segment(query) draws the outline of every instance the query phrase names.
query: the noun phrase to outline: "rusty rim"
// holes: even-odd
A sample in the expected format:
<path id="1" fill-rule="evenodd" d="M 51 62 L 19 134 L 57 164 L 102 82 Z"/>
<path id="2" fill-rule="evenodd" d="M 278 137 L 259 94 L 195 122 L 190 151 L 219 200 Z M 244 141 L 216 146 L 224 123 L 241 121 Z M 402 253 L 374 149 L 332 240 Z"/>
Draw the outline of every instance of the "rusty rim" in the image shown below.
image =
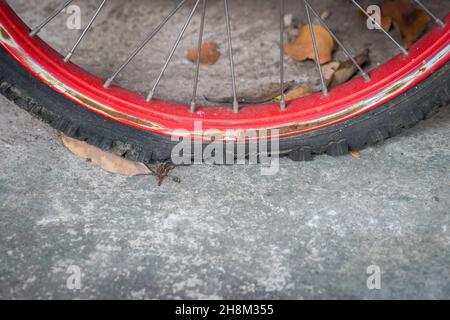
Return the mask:
<path id="1" fill-rule="evenodd" d="M 278 129 L 281 136 L 291 136 L 311 131 L 344 121 L 373 109 L 405 92 L 419 83 L 448 61 L 450 48 L 449 44 L 450 34 L 448 23 L 450 15 L 444 19 L 445 27 L 436 26 L 409 49 L 408 55 L 400 54 L 369 73 L 372 80 L 368 82 L 359 77 L 330 91 L 327 96 L 318 94 L 288 102 L 285 110 L 280 110 L 279 104 L 273 104 L 242 107 L 237 114 L 232 108 L 197 106 L 194 113 L 190 112 L 190 106 L 171 102 L 156 100 L 146 101 L 145 97 L 115 85 L 105 89 L 104 79 L 100 79 L 72 63 L 65 63 L 64 58 L 38 37 L 30 37 L 30 30 L 4 1 L 0 0 L 0 44 L 26 68 L 42 81 L 64 96 L 82 106 L 113 120 L 144 130 L 166 135 L 192 136 L 203 139 L 208 139 L 212 136 L 224 139 L 246 139 L 248 130 L 255 130 L 261 133 L 260 138 L 270 138 L 271 129 Z"/>

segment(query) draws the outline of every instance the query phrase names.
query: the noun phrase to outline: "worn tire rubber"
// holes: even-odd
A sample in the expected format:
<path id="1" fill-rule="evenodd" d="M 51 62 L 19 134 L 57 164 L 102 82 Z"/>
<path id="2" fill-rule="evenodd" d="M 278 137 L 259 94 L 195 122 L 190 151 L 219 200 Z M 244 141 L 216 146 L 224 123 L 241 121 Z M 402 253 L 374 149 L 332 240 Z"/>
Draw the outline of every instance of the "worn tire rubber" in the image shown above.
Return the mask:
<path id="1" fill-rule="evenodd" d="M 118 153 L 129 159 L 147 163 L 170 159 L 172 149 L 174 144 L 168 137 L 140 130 L 103 117 L 78 105 L 51 89 L 32 75 L 7 53 L 4 49 L 0 47 L 0 92 L 21 107 L 70 137 L 85 141 L 102 149 Z M 297 161 L 305 161 L 312 160 L 314 155 L 326 153 L 335 156 L 347 154 L 351 150 L 360 150 L 366 146 L 378 143 L 401 132 L 436 113 L 441 106 L 447 105 L 450 99 L 450 64 L 449 62 L 418 85 L 396 98 L 366 113 L 346 121 L 318 130 L 296 136 L 280 139 L 280 152 Z"/>

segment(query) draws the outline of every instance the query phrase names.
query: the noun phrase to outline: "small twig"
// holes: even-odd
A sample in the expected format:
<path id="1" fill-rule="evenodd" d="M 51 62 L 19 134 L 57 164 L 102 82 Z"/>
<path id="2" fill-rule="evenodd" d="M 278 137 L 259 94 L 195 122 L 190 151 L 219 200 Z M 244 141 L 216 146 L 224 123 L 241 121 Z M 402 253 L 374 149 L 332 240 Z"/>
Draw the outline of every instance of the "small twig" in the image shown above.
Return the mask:
<path id="1" fill-rule="evenodd" d="M 170 176 L 170 172 L 176 168 L 176 166 L 172 163 L 170 161 L 166 161 L 166 162 L 155 165 L 157 166 L 152 167 L 151 165 L 147 165 L 147 166 L 152 173 L 158 180 L 158 186 L 161 186 L 165 179 L 169 176 Z M 182 181 L 177 177 L 173 177 L 173 181 L 179 183 Z"/>

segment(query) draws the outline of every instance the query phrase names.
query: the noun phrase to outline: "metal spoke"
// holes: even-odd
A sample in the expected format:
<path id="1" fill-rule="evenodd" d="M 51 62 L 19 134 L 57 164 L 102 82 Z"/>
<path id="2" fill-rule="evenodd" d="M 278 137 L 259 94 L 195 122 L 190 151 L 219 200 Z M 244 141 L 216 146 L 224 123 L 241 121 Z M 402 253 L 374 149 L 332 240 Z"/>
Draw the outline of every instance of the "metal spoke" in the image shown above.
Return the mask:
<path id="1" fill-rule="evenodd" d="M 101 4 L 100 5 L 95 12 L 93 16 L 86 27 L 83 31 L 81 35 L 76 42 L 65 58 L 64 60 L 66 63 L 69 62 L 75 51 L 83 39 L 100 13 L 107 1 L 108 0 L 102 0 Z"/>
<path id="2" fill-rule="evenodd" d="M 170 62 L 173 57 L 184 34 L 191 21 L 196 10 L 201 0 L 197 0 L 188 17 L 172 49 L 168 58 L 167 58 L 165 63 L 161 71 L 152 88 L 147 97 L 147 101 L 151 101 L 152 100 L 157 87 L 159 84 Z"/>
<path id="3" fill-rule="evenodd" d="M 313 8 L 307 0 L 305 0 L 305 2 L 309 8 L 317 18 L 321 24 L 330 34 L 342 49 L 344 52 L 359 71 L 363 77 L 366 81 L 370 81 L 370 77 L 362 68 L 357 62 L 354 58 L 345 47 L 343 44 L 337 37 L 322 18 L 320 16 L 317 11 Z"/>
<path id="4" fill-rule="evenodd" d="M 328 90 L 321 67 L 320 58 L 318 51 L 316 39 L 312 21 L 308 5 L 306 1 L 307 0 L 304 0 L 305 7 L 311 36 L 314 50 L 315 58 L 316 65 L 319 73 L 322 87 L 322 92 L 324 96 L 328 96 Z"/>
<path id="5" fill-rule="evenodd" d="M 437 17 L 424 5 L 418 0 L 412 0 L 416 3 L 426 12 L 427 12 L 428 15 L 434 19 L 435 23 L 439 25 L 442 28 L 446 27 L 445 26 L 444 22 Z"/>
<path id="6" fill-rule="evenodd" d="M 231 30 L 229 13 L 228 4 L 228 0 L 224 0 L 225 13 L 227 29 L 227 34 L 229 50 L 230 69 L 231 71 L 232 88 L 233 94 L 233 112 L 238 113 L 240 108 L 237 96 L 236 80 L 234 66 L 234 56 L 232 44 Z"/>
<path id="7" fill-rule="evenodd" d="M 281 111 L 286 109 L 286 104 L 284 90 L 285 92 L 284 79 L 284 22 L 285 4 L 284 0 L 280 0 L 280 98 L 280 107 Z"/>
<path id="8" fill-rule="evenodd" d="M 197 51 L 196 69 L 195 73 L 194 82 L 194 86 L 192 98 L 190 106 L 190 112 L 194 113 L 196 108 L 197 91 L 198 87 L 199 72 L 200 66 L 201 50 L 203 42 L 204 26 L 205 22 L 206 8 L 207 1 L 203 0 L 203 4 L 201 20 L 199 35 Z"/>
<path id="9" fill-rule="evenodd" d="M 30 36 L 33 37 L 36 35 L 49 23 L 58 15 L 71 4 L 74 0 L 67 0 L 59 6 L 43 21 L 36 27 L 30 32 Z"/>
<path id="10" fill-rule="evenodd" d="M 111 84 L 117 77 L 130 63 L 144 48 L 155 36 L 166 24 L 180 9 L 186 2 L 188 0 L 182 0 L 163 20 L 147 37 L 135 50 L 118 69 L 112 76 L 105 81 L 104 88 L 108 88 Z"/>
<path id="11" fill-rule="evenodd" d="M 202 5 L 201 19 L 198 37 L 197 55 L 195 63 L 195 71 L 193 81 L 193 88 L 190 106 L 190 112 L 195 113 L 197 106 L 201 60 L 201 52 L 203 44 L 207 4 L 208 0 L 193 0 L 194 4 L 190 11 L 166 60 L 146 98 L 150 102 L 154 97 L 155 93 L 186 32 L 201 1 Z M 370 76 L 358 63 L 356 59 L 338 38 L 328 24 L 314 8 L 309 0 L 303 0 L 304 4 L 314 52 L 315 63 L 319 73 L 323 96 L 328 96 L 328 89 L 320 61 L 320 56 L 316 34 L 313 20 L 314 16 L 320 25 L 325 28 L 366 81 L 371 81 Z M 172 17 L 186 4 L 189 0 L 177 0 L 178 3 L 146 37 L 131 53 L 115 72 L 109 78 L 105 80 L 104 87 L 109 88 L 119 75 L 158 33 L 164 28 Z M 233 98 L 233 111 L 238 114 L 240 110 L 236 76 L 229 7 L 228 0 L 224 0 L 224 8 L 229 56 L 229 64 Z M 284 19 L 285 13 L 285 0 L 279 0 L 280 28 L 280 45 L 279 58 L 280 68 L 279 72 L 280 82 L 280 99 L 279 106 L 280 110 L 286 110 L 285 60 L 284 45 L 286 40 Z M 107 0 L 98 0 L 100 3 L 93 15 L 77 40 L 64 59 L 66 63 L 70 61 L 79 46 L 83 41 L 107 3 Z M 75 0 L 60 0 L 62 3 L 47 17 L 29 32 L 30 37 L 34 37 L 68 7 Z M 374 25 L 380 30 L 400 49 L 403 54 L 408 55 L 408 50 L 387 31 L 383 29 L 380 23 L 361 6 L 357 0 L 352 0 L 353 4 L 361 10 Z M 419 0 L 410 0 L 425 11 L 441 28 L 445 28 L 445 23 L 434 14 Z"/>
<path id="12" fill-rule="evenodd" d="M 408 55 L 408 51 L 401 45 L 385 30 L 382 27 L 376 20 L 376 19 L 369 14 L 364 8 L 362 8 L 356 0 L 352 0 L 353 3 L 370 19 L 377 27 L 379 29 L 401 50 L 403 54 Z"/>

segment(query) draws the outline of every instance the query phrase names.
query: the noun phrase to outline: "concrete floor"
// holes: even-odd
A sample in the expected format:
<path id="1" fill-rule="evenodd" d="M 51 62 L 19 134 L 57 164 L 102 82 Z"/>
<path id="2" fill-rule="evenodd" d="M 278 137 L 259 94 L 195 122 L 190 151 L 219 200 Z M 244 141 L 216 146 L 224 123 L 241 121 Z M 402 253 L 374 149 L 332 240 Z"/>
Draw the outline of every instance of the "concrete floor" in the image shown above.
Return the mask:
<path id="1" fill-rule="evenodd" d="M 179 184 L 169 180 L 158 188 L 154 177 L 129 178 L 110 175 L 75 157 L 61 146 L 56 132 L 0 96 L 0 298 L 267 298 L 450 298 L 450 108 L 445 108 L 435 117 L 382 145 L 362 151 L 362 158 L 320 156 L 312 163 L 296 163 L 282 158 L 280 173 L 273 177 L 261 176 L 259 166 L 212 167 L 207 165 L 177 168 L 174 173 L 183 181 Z M 382 269 L 382 290 L 369 291 L 366 285 L 366 268 L 375 264 Z M 81 290 L 73 291 L 66 288 L 67 270 L 70 265 L 78 266 L 82 271 Z"/>
<path id="2" fill-rule="evenodd" d="M 190 299 L 281 298 L 360 298 L 367 299 L 390 298 L 450 298 L 450 108 L 443 109 L 436 117 L 381 145 L 362 151 L 362 158 L 321 156 L 311 163 L 296 163 L 282 158 L 280 172 L 274 176 L 261 176 L 260 166 L 231 166 L 227 167 L 197 166 L 177 168 L 174 174 L 182 180 L 180 184 L 168 180 L 158 188 L 154 177 L 129 178 L 110 175 L 75 157 L 62 147 L 55 132 L 0 96 L 0 298 L 70 298 L 186 298 Z M 372 265 L 380 266 L 382 273 L 381 290 L 367 290 L 367 268 Z M 67 288 L 68 270 L 73 265 L 82 271 L 80 291 Z M 101 75 L 111 66 L 99 64 L 95 59 L 83 61 Z M 81 56 L 91 56 L 89 50 L 81 48 Z M 64 46 L 63 38 L 54 37 L 55 43 Z M 10 0 L 25 8 L 26 1 Z M 31 22 L 39 18 L 30 14 Z"/>

